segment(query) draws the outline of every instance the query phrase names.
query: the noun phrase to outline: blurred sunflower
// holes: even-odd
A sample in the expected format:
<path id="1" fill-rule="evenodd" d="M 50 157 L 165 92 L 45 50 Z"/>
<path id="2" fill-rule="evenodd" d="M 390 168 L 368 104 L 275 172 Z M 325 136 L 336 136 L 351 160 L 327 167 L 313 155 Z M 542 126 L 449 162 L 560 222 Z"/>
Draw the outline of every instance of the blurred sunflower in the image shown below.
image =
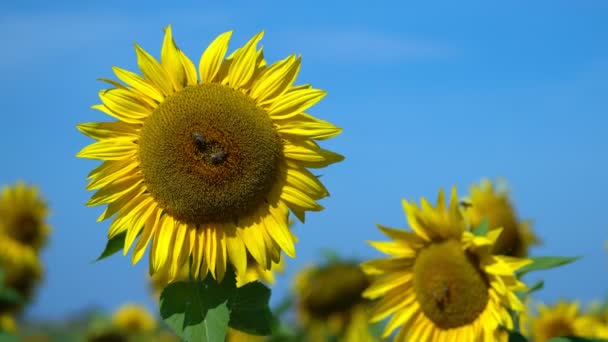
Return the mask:
<path id="1" fill-rule="evenodd" d="M 372 323 L 393 315 L 384 330 L 384 337 L 390 336 L 396 328 L 401 328 L 394 341 L 506 341 L 508 337 L 504 328 L 513 329 L 513 324 L 509 309 L 519 313 L 525 308 L 513 291 L 526 289 L 525 285 L 516 279 L 514 272 L 531 261 L 524 259 L 492 255 L 491 251 L 501 231 L 492 230 L 485 236 L 476 236 L 466 230 L 466 225 L 459 209 L 458 198 L 454 187 L 447 209 L 443 189 L 439 193 L 435 208 L 425 199 L 421 199 L 421 208 L 404 200 L 403 204 L 408 222 L 413 232 L 380 226 L 379 229 L 394 241 L 388 242 L 369 242 L 373 247 L 391 256 L 362 263 L 363 270 L 372 277 L 372 283 L 364 293 L 365 297 L 378 300 L 372 309 Z"/>
<path id="2" fill-rule="evenodd" d="M 538 316 L 532 317 L 530 322 L 531 328 L 531 333 L 532 337 L 535 342 L 544 342 L 554 337 L 567 336 L 582 336 L 585 322 L 583 321 L 579 311 L 579 304 L 575 302 L 569 302 L 561 301 L 551 307 L 541 304 L 537 306 Z"/>
<path id="3" fill-rule="evenodd" d="M 16 291 L 23 302 L 18 304 L 6 300 L 0 299 L 0 312 L 17 312 L 23 309 L 24 305 L 31 301 L 35 288 L 42 279 L 42 267 L 35 251 L 31 246 L 24 245 L 4 235 L 0 235 L 0 267 L 3 273 L 4 283 L 2 286 Z"/>
<path id="4" fill-rule="evenodd" d="M 13 186 L 4 186 L 0 195 L 0 234 L 4 234 L 26 245 L 32 246 L 36 251 L 45 244 L 50 231 L 50 227 L 46 222 L 49 211 L 45 201 L 40 197 L 38 188 L 34 186 L 29 186 L 22 182 L 18 182 Z"/>
<path id="5" fill-rule="evenodd" d="M 321 267 L 311 266 L 301 271 L 294 280 L 294 291 L 296 296 L 298 320 L 306 330 L 311 341 L 324 341 L 329 337 L 339 338 L 340 341 L 350 342 L 359 341 L 374 341 L 368 329 L 368 316 L 366 310 L 369 306 L 369 301 L 362 297 L 363 292 L 369 284 L 368 278 L 356 263 L 342 262 L 333 262 Z"/>
<path id="6" fill-rule="evenodd" d="M 102 160 L 102 164 L 90 173 L 87 190 L 97 190 L 87 205 L 108 205 L 99 220 L 115 217 L 109 228 L 109 239 L 126 231 L 124 254 L 135 244 L 132 261 L 138 263 L 151 239 L 150 263 L 151 273 L 168 272 L 173 279 L 191 256 L 195 278 L 210 273 L 217 279 L 223 279 L 228 262 L 235 267 L 237 274 L 245 273 L 248 266 L 247 253 L 266 270 L 278 261 L 281 250 L 291 257 L 295 257 L 295 248 L 288 225 L 289 209 L 303 221 L 305 212 L 323 210 L 316 201 L 329 195 L 326 188 L 307 168 L 321 168 L 342 160 L 342 156 L 319 147 L 316 141 L 338 135 L 342 130 L 328 122 L 315 118 L 303 112 L 324 97 L 325 92 L 307 85 L 293 86 L 300 67 L 300 58 L 293 55 L 268 66 L 258 45 L 264 33 L 258 33 L 245 44 L 226 57 L 231 31 L 219 35 L 202 54 L 197 72 L 193 63 L 175 44 L 170 25 L 166 30 L 159 62 L 136 44 L 135 48 L 141 75 L 116 67 L 113 72 L 125 85 L 107 79 L 113 88 L 99 92 L 102 103 L 93 107 L 117 119 L 113 122 L 86 123 L 78 125 L 79 130 L 97 141 L 78 152 L 79 157 Z"/>
<path id="7" fill-rule="evenodd" d="M 0 332 L 7 332 L 12 333 L 16 332 L 17 328 L 17 326 L 14 318 L 12 314 L 6 313 L 0 313 Z"/>
<path id="8" fill-rule="evenodd" d="M 112 317 L 112 326 L 119 331 L 129 333 L 146 333 L 154 331 L 156 328 L 156 320 L 154 316 L 151 315 L 147 309 L 139 305 L 133 304 L 125 304 L 114 313 Z"/>
<path id="9" fill-rule="evenodd" d="M 490 229 L 503 229 L 494 246 L 493 254 L 495 254 L 519 257 L 526 257 L 528 254 L 528 249 L 530 245 L 540 244 L 540 240 L 536 236 L 532 230 L 530 221 L 522 221 L 518 219 L 504 182 L 499 182 L 495 188 L 490 180 L 484 179 L 480 184 L 471 186 L 469 198 L 463 200 L 464 207 L 463 212 L 470 226 L 478 226 L 485 217 L 488 221 L 488 225 Z"/>

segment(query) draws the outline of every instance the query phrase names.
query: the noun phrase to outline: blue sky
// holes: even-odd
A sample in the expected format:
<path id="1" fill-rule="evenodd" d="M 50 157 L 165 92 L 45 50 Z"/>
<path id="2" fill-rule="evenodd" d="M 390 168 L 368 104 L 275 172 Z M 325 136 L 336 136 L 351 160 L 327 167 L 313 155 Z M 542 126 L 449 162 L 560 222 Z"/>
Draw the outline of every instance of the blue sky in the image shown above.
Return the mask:
<path id="1" fill-rule="evenodd" d="M 95 305 L 111 310 L 128 300 L 154 307 L 145 282 L 147 260 L 132 268 L 128 258 L 116 256 L 95 264 L 90 263 L 105 246 L 107 223 L 94 222 L 102 208 L 86 208 L 85 177 L 96 163 L 74 157 L 90 141 L 76 131 L 76 123 L 108 119 L 88 107 L 98 102 L 97 91 L 104 86 L 95 78 L 110 77 L 113 64 L 135 70 L 134 41 L 158 57 L 163 27 L 172 23 L 177 44 L 195 60 L 216 34 L 234 28 L 233 48 L 261 29 L 267 30 L 263 42 L 267 59 L 274 61 L 291 53 L 303 54 L 303 64 L 298 81 L 328 90 L 328 96 L 310 112 L 343 127 L 345 133 L 323 145 L 347 156 L 345 162 L 323 170 L 323 180 L 333 195 L 321 203 L 328 209 L 308 215 L 306 224 L 294 227 L 300 239 L 297 259 L 287 261 L 288 269 L 276 284 L 273 301 L 280 299 L 290 287 L 289 279 L 299 267 L 321 260 L 320 249 L 333 248 L 346 257 L 370 258 L 380 256 L 364 240 L 383 239 L 374 224 L 406 227 L 400 199 L 435 198 L 438 188 L 457 185 L 461 194 L 483 177 L 503 177 L 509 182 L 520 217 L 530 218 L 545 244 L 534 250 L 534 255 L 581 255 L 585 258 L 573 265 L 538 275 L 546 280 L 546 288 L 538 294 L 537 299 L 579 298 L 585 302 L 607 295 L 608 254 L 602 247 L 608 236 L 605 198 L 608 187 L 608 43 L 608 1 L 425 2 L 421 4 L 350 2 L 346 5 L 324 1 L 290 2 L 195 2 L 177 5 L 156 1 L 106 2 L 90 5 L 69 1 L 5 3 L 0 5 L 0 67 L 1 149 L 0 184 L 24 180 L 40 186 L 52 209 L 53 236 L 43 255 L 47 279 L 29 313 L 30 317 L 58 318 Z"/>

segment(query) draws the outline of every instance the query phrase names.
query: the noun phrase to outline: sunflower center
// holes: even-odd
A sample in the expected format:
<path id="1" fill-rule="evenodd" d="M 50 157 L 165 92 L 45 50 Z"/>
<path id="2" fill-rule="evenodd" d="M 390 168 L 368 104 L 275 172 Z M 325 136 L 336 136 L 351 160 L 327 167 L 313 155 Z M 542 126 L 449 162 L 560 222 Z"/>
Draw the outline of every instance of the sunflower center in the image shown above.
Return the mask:
<path id="1" fill-rule="evenodd" d="M 339 313 L 348 311 L 356 305 L 363 302 L 362 293 L 368 286 L 369 282 L 367 278 L 357 265 L 352 264 L 334 264 L 322 269 L 317 270 L 311 277 L 307 293 L 303 298 L 303 305 L 315 318 L 324 319 L 335 313 Z"/>
<path id="2" fill-rule="evenodd" d="M 237 222 L 239 218 L 249 214 L 255 210 L 264 202 L 277 178 L 282 154 L 282 144 L 269 116 L 246 95 L 239 91 L 219 84 L 203 84 L 188 87 L 170 97 L 162 103 L 145 122 L 139 143 L 139 152 L 142 174 L 148 190 L 163 209 L 182 222 L 194 224 Z"/>
<path id="3" fill-rule="evenodd" d="M 493 248 L 493 253 L 495 254 L 519 257 L 525 257 L 526 251 L 523 242 L 521 234 L 518 229 L 517 223 L 512 219 L 502 219 L 503 224 L 499 226 L 503 228 L 503 229 Z M 498 228 L 498 225 L 494 226 Z"/>
<path id="4" fill-rule="evenodd" d="M 573 328 L 571 323 L 567 321 L 559 319 L 555 319 L 547 323 L 546 332 L 548 339 L 555 337 L 568 336 L 572 336 L 576 334 Z"/>
<path id="5" fill-rule="evenodd" d="M 488 300 L 488 282 L 480 270 L 476 261 L 462 249 L 460 242 L 456 240 L 447 240 L 442 242 L 431 244 L 420 252 L 416 259 L 414 266 L 414 287 L 417 299 L 425 315 L 438 327 L 444 329 L 449 329 L 466 325 L 474 321 L 486 307 Z"/>
<path id="6" fill-rule="evenodd" d="M 12 230 L 12 234 L 15 239 L 23 243 L 30 245 L 34 242 L 38 234 L 38 229 L 40 224 L 37 218 L 32 215 L 28 213 L 23 213 L 16 216 L 14 224 L 15 228 Z"/>

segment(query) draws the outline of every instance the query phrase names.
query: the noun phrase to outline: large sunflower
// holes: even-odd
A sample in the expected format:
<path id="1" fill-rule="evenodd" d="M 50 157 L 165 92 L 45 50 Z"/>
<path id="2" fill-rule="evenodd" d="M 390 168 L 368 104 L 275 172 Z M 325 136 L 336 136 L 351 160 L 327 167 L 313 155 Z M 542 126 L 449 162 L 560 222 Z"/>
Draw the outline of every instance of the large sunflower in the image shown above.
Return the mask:
<path id="1" fill-rule="evenodd" d="M 384 330 L 384 337 L 390 336 L 396 329 L 401 328 L 394 341 L 506 341 L 507 335 L 502 328 L 513 329 L 513 323 L 509 311 L 522 312 L 524 307 L 513 291 L 526 289 L 525 285 L 517 280 L 514 275 L 515 270 L 529 263 L 530 260 L 491 255 L 491 250 L 501 230 L 492 230 L 485 236 L 476 236 L 465 229 L 466 224 L 460 213 L 456 190 L 454 188 L 447 209 L 443 190 L 439 192 L 437 203 L 435 207 L 423 198 L 421 208 L 404 200 L 403 204 L 412 232 L 379 226 L 380 230 L 395 241 L 369 243 L 376 248 L 391 257 L 366 262 L 362 264 L 363 270 L 373 278 L 371 286 L 363 293 L 366 298 L 378 299 L 372 310 L 372 321 L 376 322 L 393 315 Z"/>
<path id="2" fill-rule="evenodd" d="M 368 329 L 368 313 L 369 301 L 363 298 L 362 294 L 369 284 L 369 280 L 356 263 L 344 262 L 333 262 L 323 266 L 310 266 L 299 272 L 294 281 L 294 288 L 296 296 L 298 319 L 307 332 L 308 338 L 312 341 L 326 341 L 329 337 L 336 338 L 340 341 L 351 342 L 374 341 Z"/>
<path id="3" fill-rule="evenodd" d="M 324 208 L 316 202 L 329 194 L 322 183 L 306 168 L 321 168 L 343 159 L 340 155 L 321 148 L 316 141 L 338 135 L 342 129 L 303 112 L 324 97 L 325 92 L 307 85 L 293 85 L 300 68 L 300 57 L 293 55 L 268 66 L 258 45 L 263 33 L 258 33 L 245 44 L 225 58 L 232 31 L 219 35 L 202 54 L 197 72 L 192 62 L 173 42 L 171 27 L 167 27 L 159 62 L 139 46 L 135 46 L 141 75 L 116 67 L 113 72 L 125 85 L 108 79 L 113 88 L 99 92 L 102 103 L 93 107 L 117 119 L 113 122 L 89 123 L 77 125 L 80 131 L 98 141 L 80 151 L 77 156 L 104 161 L 89 176 L 88 190 L 97 190 L 87 205 L 109 205 L 98 220 L 114 217 L 109 229 L 109 239 L 126 231 L 124 254 L 135 244 L 132 261 L 137 263 L 151 240 L 150 262 L 151 273 L 167 272 L 173 277 L 191 257 L 195 277 L 209 273 L 218 279 L 223 278 L 228 263 L 234 265 L 238 275 L 246 272 L 249 253 L 257 263 L 266 269 L 279 260 L 281 250 L 291 257 L 296 255 L 288 224 L 289 209 L 303 221 L 305 211 L 318 211 Z"/>
<path id="4" fill-rule="evenodd" d="M 18 182 L 13 186 L 4 186 L 0 195 L 0 234 L 4 234 L 18 241 L 23 244 L 31 246 L 37 250 L 45 244 L 50 231 L 50 227 L 46 222 L 49 211 L 45 201 L 41 198 L 37 187 L 33 186 L 29 186 L 22 182 Z"/>
<path id="5" fill-rule="evenodd" d="M 489 227 L 492 229 L 502 228 L 503 230 L 498 239 L 494 245 L 494 253 L 497 254 L 519 257 L 527 257 L 529 246 L 540 243 L 540 241 L 531 229 L 531 222 L 520 220 L 517 216 L 504 182 L 499 182 L 496 187 L 489 180 L 485 179 L 479 184 L 471 186 L 470 191 L 470 196 L 463 201 L 464 207 L 464 215 L 471 226 L 478 226 L 484 218 L 488 220 Z"/>

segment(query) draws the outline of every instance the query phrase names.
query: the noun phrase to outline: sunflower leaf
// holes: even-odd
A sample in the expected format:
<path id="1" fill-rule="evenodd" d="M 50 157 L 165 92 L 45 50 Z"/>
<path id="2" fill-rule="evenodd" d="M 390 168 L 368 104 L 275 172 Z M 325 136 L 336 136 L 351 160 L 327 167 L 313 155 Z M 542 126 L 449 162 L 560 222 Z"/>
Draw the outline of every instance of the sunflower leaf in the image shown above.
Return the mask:
<path id="1" fill-rule="evenodd" d="M 10 304 L 19 304 L 23 302 L 22 296 L 15 290 L 11 288 L 4 287 L 5 282 L 4 281 L 5 276 L 4 272 L 0 268 L 0 301 Z"/>
<path id="2" fill-rule="evenodd" d="M 528 342 L 528 339 L 524 337 L 521 333 L 514 331 L 510 331 L 509 334 L 508 342 Z"/>
<path id="3" fill-rule="evenodd" d="M 17 342 L 19 341 L 16 336 L 0 331 L 0 341 L 5 342 Z"/>
<path id="4" fill-rule="evenodd" d="M 582 257 L 570 257 L 548 256 L 543 257 L 536 257 L 530 258 L 533 262 L 523 267 L 517 271 L 517 275 L 520 277 L 530 272 L 534 271 L 551 269 L 571 263 L 581 258 Z"/>
<path id="5" fill-rule="evenodd" d="M 230 320 L 229 325 L 233 328 L 250 334 L 259 335 L 269 335 L 272 331 L 273 316 L 269 306 L 269 302 L 271 294 L 271 290 L 261 283 L 256 281 L 247 284 L 237 289 L 234 297 L 229 301 L 230 313 Z"/>
<path id="6" fill-rule="evenodd" d="M 160 312 L 163 319 L 176 334 L 184 340 L 193 342 L 224 341 L 230 316 L 229 300 L 236 295 L 236 286 L 234 273 L 228 271 L 222 282 L 218 284 L 216 280 L 210 275 L 203 281 L 186 281 L 170 283 L 162 292 L 160 302 Z"/>
<path id="7" fill-rule="evenodd" d="M 92 262 L 96 262 L 106 258 L 122 250 L 124 245 L 126 236 L 126 231 L 115 236 L 108 241 L 104 250 L 99 257 Z"/>
<path id="8" fill-rule="evenodd" d="M 484 236 L 488 233 L 489 229 L 489 224 L 488 219 L 484 217 L 481 221 L 479 225 L 473 228 L 472 229 L 472 233 L 476 236 Z"/>

